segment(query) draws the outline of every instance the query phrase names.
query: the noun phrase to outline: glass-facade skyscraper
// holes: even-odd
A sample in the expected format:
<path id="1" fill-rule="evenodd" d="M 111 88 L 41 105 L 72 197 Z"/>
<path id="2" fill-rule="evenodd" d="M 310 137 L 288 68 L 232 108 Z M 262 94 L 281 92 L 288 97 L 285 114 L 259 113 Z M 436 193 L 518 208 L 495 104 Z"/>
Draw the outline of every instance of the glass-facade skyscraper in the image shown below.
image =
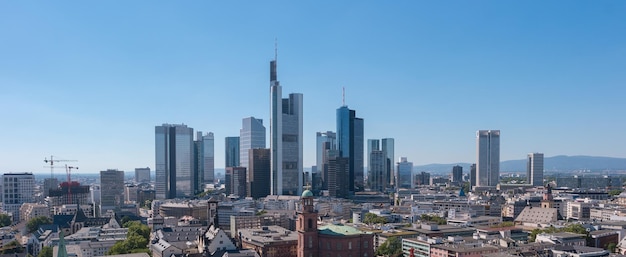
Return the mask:
<path id="1" fill-rule="evenodd" d="M 242 127 L 240 131 L 240 135 L 239 158 L 239 166 L 249 168 L 249 150 L 259 148 L 266 148 L 266 129 L 263 124 L 263 120 L 252 117 L 242 119 Z"/>
<path id="2" fill-rule="evenodd" d="M 270 140 L 271 162 L 271 195 L 300 195 L 302 191 L 303 183 L 303 95 L 295 93 L 289 94 L 288 98 L 282 98 L 282 88 L 277 78 L 277 60 L 270 61 Z"/>
<path id="3" fill-rule="evenodd" d="M 477 177 L 476 184 L 477 187 L 495 187 L 499 182 L 499 177 L 500 173 L 499 169 L 500 165 L 500 130 L 480 130 L 476 132 L 477 146 L 477 153 L 476 176 Z"/>
<path id="4" fill-rule="evenodd" d="M 240 137 L 226 137 L 225 140 L 225 167 L 236 167 L 240 166 Z"/>
<path id="5" fill-rule="evenodd" d="M 155 164 L 156 181 L 155 186 L 157 199 L 169 199 L 179 197 L 188 197 L 194 195 L 195 182 L 194 179 L 194 154 L 193 129 L 183 124 L 165 124 L 155 127 Z"/>
<path id="6" fill-rule="evenodd" d="M 330 157 L 329 153 L 337 150 L 337 140 L 336 133 L 330 131 L 325 132 L 317 132 L 316 137 L 316 159 L 317 175 L 322 181 L 322 189 L 327 189 L 328 177 L 328 162 Z"/>
<path id="7" fill-rule="evenodd" d="M 414 178 L 413 173 L 413 163 L 407 161 L 407 157 L 400 157 L 400 159 L 398 163 L 397 164 L 397 176 L 396 181 L 397 179 L 396 186 L 398 188 L 414 188 L 415 186 Z"/>
<path id="8" fill-rule="evenodd" d="M 363 119 L 356 117 L 355 111 L 350 109 L 347 106 L 343 106 L 337 109 L 337 144 L 340 157 L 349 158 L 348 171 L 348 188 L 350 193 L 354 193 L 356 191 L 362 191 L 364 182 L 363 180 L 364 148 L 364 124 Z"/>

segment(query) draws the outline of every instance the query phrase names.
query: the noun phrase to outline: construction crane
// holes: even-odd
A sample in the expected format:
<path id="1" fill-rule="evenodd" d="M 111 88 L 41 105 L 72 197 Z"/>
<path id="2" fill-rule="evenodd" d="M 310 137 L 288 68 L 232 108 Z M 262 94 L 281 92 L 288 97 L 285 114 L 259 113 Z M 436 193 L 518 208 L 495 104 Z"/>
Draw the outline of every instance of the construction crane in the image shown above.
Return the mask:
<path id="1" fill-rule="evenodd" d="M 54 159 L 54 155 L 53 157 L 51 154 L 50 159 L 44 158 L 44 162 L 50 164 L 51 176 L 51 178 L 55 178 L 53 176 L 54 167 L 55 169 L 54 163 L 57 162 L 77 162 L 77 160 L 62 160 Z"/>
<path id="2" fill-rule="evenodd" d="M 65 165 L 66 169 L 67 177 L 68 195 L 68 202 L 69 204 L 73 204 L 72 200 L 71 185 L 72 185 L 71 180 L 71 170 L 74 169 L 78 169 L 78 167 Z"/>

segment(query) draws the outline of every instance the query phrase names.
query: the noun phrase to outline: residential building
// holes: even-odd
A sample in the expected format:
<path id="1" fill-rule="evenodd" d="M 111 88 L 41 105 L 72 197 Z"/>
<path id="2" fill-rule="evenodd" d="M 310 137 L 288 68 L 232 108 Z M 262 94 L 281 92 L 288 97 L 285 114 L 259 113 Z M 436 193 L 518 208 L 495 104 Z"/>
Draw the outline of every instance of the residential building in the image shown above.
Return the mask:
<path id="1" fill-rule="evenodd" d="M 400 161 L 397 164 L 397 183 L 396 181 L 397 188 L 403 188 L 408 189 L 415 188 L 415 185 L 413 173 L 413 163 L 407 161 L 407 157 L 400 157 Z"/>
<path id="2" fill-rule="evenodd" d="M 544 161 L 544 153 L 529 153 L 527 160 L 527 183 L 533 186 L 543 186 Z"/>
<path id="3" fill-rule="evenodd" d="M 236 167 L 240 166 L 240 137 L 226 137 L 225 140 L 225 167 Z"/>
<path id="4" fill-rule="evenodd" d="M 47 205 L 43 204 L 31 203 L 24 203 L 20 208 L 20 220 L 23 222 L 27 222 L 31 219 L 39 216 L 50 217 L 50 209 Z"/>
<path id="5" fill-rule="evenodd" d="M 499 183 L 500 151 L 500 130 L 479 130 L 476 134 L 477 150 L 476 187 L 495 187 Z"/>
<path id="6" fill-rule="evenodd" d="M 149 183 L 151 180 L 151 171 L 149 167 L 145 167 L 147 168 L 135 168 L 135 182 L 138 183 Z"/>
<path id="7" fill-rule="evenodd" d="M 76 181 L 72 181 L 71 183 L 66 182 L 62 182 L 59 187 L 49 190 L 48 201 L 51 207 L 60 206 L 66 204 L 77 204 L 81 205 L 89 203 L 90 191 L 90 186 L 85 186 Z"/>
<path id="8" fill-rule="evenodd" d="M 249 163 L 249 150 L 259 148 L 266 148 L 266 129 L 263 125 L 263 120 L 252 117 L 242 119 L 242 127 L 240 130 L 240 136 L 239 157 L 240 165 L 238 166 L 249 168 L 248 161 Z"/>
<path id="9" fill-rule="evenodd" d="M 194 151 L 193 134 L 193 129 L 185 125 L 171 124 L 162 124 L 164 125 L 155 127 L 155 157 L 156 181 L 155 186 L 157 199 L 170 199 L 180 197 L 190 197 L 195 194 L 194 190 L 197 186 L 195 179 Z"/>
<path id="10" fill-rule="evenodd" d="M 349 158 L 348 187 L 348 191 L 351 193 L 364 190 L 363 165 L 364 167 L 364 119 L 356 117 L 356 112 L 345 105 L 337 109 L 336 113 L 337 115 L 337 145 L 339 152 L 339 157 Z"/>
<path id="11" fill-rule="evenodd" d="M 101 191 L 100 212 L 104 213 L 108 210 L 114 210 L 120 208 L 124 203 L 124 172 L 119 170 L 111 169 L 100 172 Z"/>
<path id="12" fill-rule="evenodd" d="M 20 208 L 23 203 L 29 203 L 34 202 L 35 179 L 33 173 L 4 173 L 2 181 L 2 211 L 6 212 L 11 215 L 14 223 L 20 223 Z"/>
<path id="13" fill-rule="evenodd" d="M 277 78 L 277 60 L 275 59 L 270 62 L 270 89 L 271 93 L 270 126 L 271 173 L 271 180 L 272 184 L 271 191 L 272 195 L 298 195 L 302 192 L 303 184 L 303 95 L 298 93 L 289 94 L 289 98 L 282 98 L 282 87 Z"/>

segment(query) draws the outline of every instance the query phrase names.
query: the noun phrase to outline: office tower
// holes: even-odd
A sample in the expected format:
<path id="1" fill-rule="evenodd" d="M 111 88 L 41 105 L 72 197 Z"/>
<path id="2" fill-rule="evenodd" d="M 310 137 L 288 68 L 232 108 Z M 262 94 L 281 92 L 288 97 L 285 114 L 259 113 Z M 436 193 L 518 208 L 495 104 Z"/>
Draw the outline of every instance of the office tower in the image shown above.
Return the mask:
<path id="1" fill-rule="evenodd" d="M 124 202 L 124 172 L 119 170 L 109 169 L 104 171 L 100 171 L 101 192 L 100 211 L 102 213 L 106 213 L 107 210 L 115 210 L 119 208 Z"/>
<path id="2" fill-rule="evenodd" d="M 250 149 L 261 148 L 266 148 L 266 130 L 263 124 L 263 120 L 252 117 L 242 119 L 242 128 L 240 131 L 240 138 L 239 157 L 240 165 L 238 166 L 249 168 L 248 165 L 249 158 L 248 154 Z"/>
<path id="3" fill-rule="evenodd" d="M 59 206 L 69 204 L 74 204 L 83 205 L 89 203 L 90 191 L 90 186 L 81 185 L 77 181 L 73 181 L 69 183 L 65 181 L 61 183 L 59 187 L 49 190 L 49 203 L 51 207 Z"/>
<path id="4" fill-rule="evenodd" d="M 149 183 L 151 179 L 150 170 L 149 166 L 145 168 L 135 168 L 135 182 L 138 183 Z"/>
<path id="5" fill-rule="evenodd" d="M 43 196 L 44 198 L 48 196 L 51 189 L 56 189 L 59 187 L 59 183 L 57 178 L 45 178 L 42 190 L 43 190 Z"/>
<path id="6" fill-rule="evenodd" d="M 350 193 L 363 190 L 363 186 L 364 142 L 364 120 L 356 117 L 356 112 L 344 105 L 337 109 L 337 144 L 340 156 L 349 159 L 348 189 Z"/>
<path id="7" fill-rule="evenodd" d="M 394 138 L 383 138 L 381 140 L 382 146 L 382 150 L 384 154 L 385 158 L 385 175 L 387 180 L 386 182 L 389 188 L 395 186 L 395 170 L 394 159 L 395 161 L 394 152 L 395 148 L 394 143 Z"/>
<path id="8" fill-rule="evenodd" d="M 386 159 L 383 151 L 377 150 L 372 150 L 369 155 L 369 162 L 368 170 L 371 172 L 368 175 L 368 177 L 370 188 L 373 191 L 383 192 L 386 188 L 387 183 L 387 179 L 385 171 Z"/>
<path id="9" fill-rule="evenodd" d="M 34 202 L 35 177 L 32 173 L 4 173 L 2 181 L 2 209 L 3 211 L 12 215 L 13 223 L 20 223 L 20 218 L 19 211 L 22 204 L 25 203 L 30 203 Z"/>
<path id="10" fill-rule="evenodd" d="M 226 137 L 225 140 L 225 167 L 239 167 L 240 165 L 240 137 Z"/>
<path id="11" fill-rule="evenodd" d="M 277 60 L 270 61 L 270 83 L 271 99 L 270 122 L 271 175 L 272 186 L 271 191 L 272 195 L 301 195 L 303 184 L 303 141 L 302 137 L 303 131 L 303 94 L 289 94 L 289 98 L 282 98 L 282 88 L 277 78 Z"/>
<path id="12" fill-rule="evenodd" d="M 246 182 L 247 178 L 246 169 L 245 167 L 226 167 L 225 172 L 225 190 L 227 195 L 234 195 L 243 198 L 247 196 L 246 191 L 246 186 L 247 188 Z"/>
<path id="13" fill-rule="evenodd" d="M 203 164 L 204 182 L 206 184 L 211 184 L 215 179 L 215 138 L 212 132 L 210 132 L 202 136 L 202 150 L 203 152 L 202 157 L 204 160 Z M 196 192 L 200 192 L 204 191 L 201 186 Z"/>
<path id="14" fill-rule="evenodd" d="M 319 179 L 321 183 L 321 188 L 315 188 L 316 190 L 323 189 L 327 189 L 328 171 L 328 150 L 333 150 L 331 151 L 337 150 L 337 144 L 336 133 L 330 131 L 325 132 L 317 132 L 316 139 L 316 164 L 317 174 L 313 175 L 312 177 L 320 178 Z"/>
<path id="15" fill-rule="evenodd" d="M 477 182 L 476 175 L 476 165 L 475 163 L 470 166 L 470 189 L 473 189 L 476 185 L 476 180 Z"/>
<path id="16" fill-rule="evenodd" d="M 430 173 L 425 172 L 421 172 L 416 175 L 416 184 L 419 185 L 429 185 L 430 183 Z"/>
<path id="17" fill-rule="evenodd" d="M 382 152 L 382 160 L 378 160 L 378 154 L 373 160 L 377 162 L 376 164 L 368 163 L 368 183 L 372 186 L 372 190 L 383 191 L 388 188 L 391 188 L 395 183 L 394 149 L 394 139 L 390 138 L 385 138 L 381 140 L 375 139 L 368 139 L 367 147 L 368 149 L 368 160 L 372 160 L 371 154 L 378 151 Z M 381 165 L 382 170 L 377 169 L 375 170 L 371 169 L 376 165 Z M 374 176 L 374 179 L 369 179 L 369 176 Z"/>
<path id="18" fill-rule="evenodd" d="M 477 167 L 476 171 L 477 183 L 476 187 L 495 187 L 499 182 L 500 149 L 500 130 L 480 130 L 476 132 L 477 142 Z"/>
<path id="19" fill-rule="evenodd" d="M 456 184 L 460 184 L 462 183 L 463 175 L 463 170 L 462 166 L 456 165 L 457 166 L 453 166 L 451 177 L 451 182 Z"/>
<path id="20" fill-rule="evenodd" d="M 348 178 L 349 166 L 349 158 L 336 156 L 332 156 L 328 161 L 328 188 L 329 196 L 333 197 L 342 198 L 346 198 L 350 195 L 348 189 L 345 185 Z"/>
<path id="21" fill-rule="evenodd" d="M 155 127 L 155 153 L 156 181 L 155 186 L 157 199 L 170 199 L 180 197 L 189 197 L 194 195 L 194 189 L 197 185 L 194 179 L 195 170 L 194 157 L 193 129 L 185 125 L 171 124 L 162 124 L 164 125 Z"/>
<path id="22" fill-rule="evenodd" d="M 543 186 L 544 161 L 544 153 L 529 153 L 527 161 L 527 183 L 536 186 Z"/>
<path id="23" fill-rule="evenodd" d="M 247 183 L 247 196 L 256 199 L 263 197 L 265 197 L 270 194 L 271 178 L 270 174 L 271 172 L 271 158 L 270 149 L 255 148 L 257 149 L 249 149 L 249 165 Z"/>
<path id="24" fill-rule="evenodd" d="M 407 161 L 407 157 L 400 157 L 400 161 L 397 164 L 397 173 L 398 173 L 396 185 L 397 185 L 397 188 L 414 188 L 415 186 L 413 172 L 413 163 Z"/>

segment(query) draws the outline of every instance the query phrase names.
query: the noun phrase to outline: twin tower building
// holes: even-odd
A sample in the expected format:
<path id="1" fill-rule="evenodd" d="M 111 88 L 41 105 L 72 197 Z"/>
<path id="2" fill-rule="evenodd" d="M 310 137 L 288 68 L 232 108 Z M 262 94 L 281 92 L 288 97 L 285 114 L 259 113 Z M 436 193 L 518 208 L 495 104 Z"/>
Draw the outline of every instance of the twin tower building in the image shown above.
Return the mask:
<path id="1" fill-rule="evenodd" d="M 301 195 L 304 187 L 303 158 L 303 95 L 299 93 L 290 93 L 287 98 L 283 98 L 282 87 L 277 77 L 277 59 L 270 61 L 270 122 L 269 149 L 266 149 L 265 128 L 262 120 L 252 117 L 244 119 L 240 137 L 226 137 L 226 167 L 236 166 L 236 169 L 227 168 L 227 175 L 242 177 L 248 184 L 239 186 L 236 182 L 230 184 L 227 177 L 226 185 L 231 187 L 238 186 L 241 195 L 245 190 L 248 196 L 254 191 L 257 197 L 263 197 L 269 194 L 276 195 Z M 164 199 L 189 197 L 203 191 L 203 185 L 214 183 L 214 138 L 212 133 L 204 134 L 198 132 L 194 140 L 193 129 L 183 124 L 164 124 L 155 128 L 156 199 Z M 363 121 L 353 116 L 355 112 L 344 106 L 338 109 L 338 154 L 348 159 L 344 182 L 362 179 L 363 167 Z M 346 183 L 349 190 L 354 190 L 354 183 Z M 360 140 L 361 149 L 357 149 L 354 145 L 358 145 Z M 355 133 L 355 128 L 360 129 L 360 133 Z M 359 171 L 354 167 L 360 167 Z"/>

